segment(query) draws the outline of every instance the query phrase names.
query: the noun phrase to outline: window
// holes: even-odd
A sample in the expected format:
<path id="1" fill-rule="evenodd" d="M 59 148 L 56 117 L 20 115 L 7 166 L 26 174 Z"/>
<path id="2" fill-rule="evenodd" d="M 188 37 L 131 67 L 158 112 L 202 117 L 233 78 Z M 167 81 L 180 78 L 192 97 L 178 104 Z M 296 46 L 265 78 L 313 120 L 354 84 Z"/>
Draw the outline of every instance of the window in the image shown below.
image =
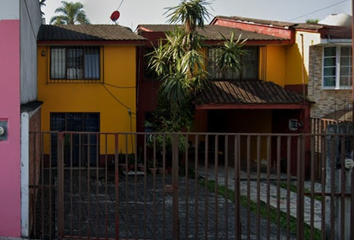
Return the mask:
<path id="1" fill-rule="evenodd" d="M 50 78 L 55 80 L 56 79 L 81 80 L 100 80 L 100 47 L 56 47 L 51 49 L 51 61 Z"/>
<path id="2" fill-rule="evenodd" d="M 99 154 L 99 142 L 98 135 L 94 134 L 95 132 L 99 132 L 100 117 L 99 113 L 50 113 L 50 131 L 68 131 L 72 132 L 72 135 L 68 135 L 70 141 L 64 141 L 64 155 L 67 155 L 71 157 L 73 162 L 69 162 L 69 158 L 65 159 L 65 156 L 64 157 L 65 164 L 75 166 L 82 166 L 87 165 L 89 161 L 91 165 L 95 165 Z M 57 164 L 58 156 L 58 135 L 53 132 L 51 139 L 51 157 L 53 166 Z"/>
<path id="3" fill-rule="evenodd" d="M 144 61 L 144 80 L 157 80 L 157 75 L 153 70 L 149 68 L 149 60 L 151 56 L 151 55 L 154 51 L 154 48 L 145 48 Z"/>
<path id="4" fill-rule="evenodd" d="M 222 80 L 229 79 L 259 79 L 259 47 L 244 47 L 246 54 L 240 56 L 241 65 L 241 69 L 235 72 L 229 71 L 222 73 L 218 70 L 217 63 L 217 48 L 209 48 L 208 57 L 208 71 L 212 79 L 224 79 Z"/>
<path id="5" fill-rule="evenodd" d="M 346 89 L 351 88 L 352 83 L 352 79 L 351 75 L 352 69 L 351 46 L 332 46 L 330 47 L 324 47 L 323 56 L 323 88 L 332 89 Z"/>

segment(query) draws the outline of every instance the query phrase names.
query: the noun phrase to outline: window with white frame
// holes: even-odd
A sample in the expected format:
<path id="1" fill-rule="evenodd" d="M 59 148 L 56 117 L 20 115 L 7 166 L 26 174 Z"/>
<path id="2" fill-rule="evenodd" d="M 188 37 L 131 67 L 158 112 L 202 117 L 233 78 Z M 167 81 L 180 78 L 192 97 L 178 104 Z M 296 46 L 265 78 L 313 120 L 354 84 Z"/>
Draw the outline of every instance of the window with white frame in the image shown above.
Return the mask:
<path id="1" fill-rule="evenodd" d="M 74 46 L 72 47 L 51 47 L 51 55 L 50 78 L 53 79 L 83 80 L 100 80 L 100 47 L 84 47 Z"/>
<path id="2" fill-rule="evenodd" d="M 351 46 L 332 46 L 328 47 L 324 47 L 323 56 L 323 88 L 328 89 L 346 89 L 351 88 L 352 84 L 352 67 Z"/>

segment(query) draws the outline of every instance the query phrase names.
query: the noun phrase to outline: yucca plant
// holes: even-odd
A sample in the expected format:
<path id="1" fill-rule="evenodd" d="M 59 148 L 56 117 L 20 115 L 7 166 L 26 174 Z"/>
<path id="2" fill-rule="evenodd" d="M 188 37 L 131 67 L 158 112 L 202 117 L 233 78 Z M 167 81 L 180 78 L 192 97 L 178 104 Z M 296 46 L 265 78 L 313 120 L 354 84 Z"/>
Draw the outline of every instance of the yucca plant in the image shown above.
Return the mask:
<path id="1" fill-rule="evenodd" d="M 241 69 L 241 64 L 240 57 L 245 54 L 246 54 L 245 50 L 243 48 L 247 40 L 248 39 L 241 40 L 241 35 L 236 39 L 235 33 L 231 31 L 231 35 L 229 40 L 223 34 L 222 37 L 224 41 L 218 48 L 217 53 L 217 65 L 221 73 L 225 73 L 227 71 L 231 71 L 235 72 Z"/>
<path id="2" fill-rule="evenodd" d="M 159 91 L 158 106 L 154 114 L 154 119 L 152 123 L 156 132 L 180 132 L 184 129 L 190 130 L 193 122 L 195 108 L 194 107 L 197 94 L 208 85 L 207 58 L 205 52 L 205 37 L 199 34 L 197 30 L 204 28 L 204 21 L 208 19 L 210 15 L 207 9 L 209 3 L 204 0 L 192 0 L 188 1 L 183 1 L 177 6 L 169 8 L 166 13 L 169 18 L 169 23 L 174 24 L 178 24 L 174 30 L 166 33 L 166 39 L 160 41 L 157 47 L 148 56 L 149 69 L 155 73 L 161 82 Z M 240 67 L 240 54 L 242 54 L 242 47 L 245 41 L 237 40 L 233 32 L 229 40 L 223 35 L 224 44 L 219 46 L 218 50 L 219 54 L 220 71 L 225 71 L 228 69 L 235 69 Z"/>

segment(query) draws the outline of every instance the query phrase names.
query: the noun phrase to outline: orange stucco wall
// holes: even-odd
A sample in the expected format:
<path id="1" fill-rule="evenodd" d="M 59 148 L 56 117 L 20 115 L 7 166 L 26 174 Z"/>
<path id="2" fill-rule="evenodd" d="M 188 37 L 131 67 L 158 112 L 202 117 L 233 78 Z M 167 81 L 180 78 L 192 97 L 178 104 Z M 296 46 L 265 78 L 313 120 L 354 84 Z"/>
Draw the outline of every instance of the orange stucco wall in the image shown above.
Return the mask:
<path id="1" fill-rule="evenodd" d="M 38 46 L 38 100 L 43 101 L 42 110 L 42 131 L 50 131 L 50 113 L 61 112 L 77 112 L 100 113 L 100 132 L 136 132 L 136 46 L 106 46 L 101 49 L 101 80 L 96 83 L 54 83 L 50 81 L 50 48 L 45 46 Z M 114 137 L 108 138 L 108 153 L 114 153 Z M 125 139 L 121 138 L 119 146 L 119 152 L 125 152 Z M 100 143 L 101 152 L 105 152 L 105 140 L 102 135 Z M 128 139 L 128 152 L 135 148 L 131 143 L 132 141 Z M 44 151 L 49 152 L 49 145 L 47 140 Z M 46 52 L 45 56 L 41 56 L 42 49 Z"/>

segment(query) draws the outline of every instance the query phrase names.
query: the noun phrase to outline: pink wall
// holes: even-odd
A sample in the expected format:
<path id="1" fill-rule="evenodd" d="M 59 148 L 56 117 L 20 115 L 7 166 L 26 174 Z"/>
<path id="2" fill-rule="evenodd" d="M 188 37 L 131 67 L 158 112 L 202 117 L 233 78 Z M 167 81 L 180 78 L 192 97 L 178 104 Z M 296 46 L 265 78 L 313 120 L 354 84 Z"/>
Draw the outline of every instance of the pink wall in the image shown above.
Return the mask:
<path id="1" fill-rule="evenodd" d="M 20 193 L 21 186 L 20 177 L 20 37 L 19 39 L 20 25 L 19 20 L 0 20 L 0 88 L 1 92 L 0 97 L 0 120 L 8 119 L 8 141 L 0 141 L 0 236 L 8 236 L 19 237 L 21 234 L 21 216 Z"/>

